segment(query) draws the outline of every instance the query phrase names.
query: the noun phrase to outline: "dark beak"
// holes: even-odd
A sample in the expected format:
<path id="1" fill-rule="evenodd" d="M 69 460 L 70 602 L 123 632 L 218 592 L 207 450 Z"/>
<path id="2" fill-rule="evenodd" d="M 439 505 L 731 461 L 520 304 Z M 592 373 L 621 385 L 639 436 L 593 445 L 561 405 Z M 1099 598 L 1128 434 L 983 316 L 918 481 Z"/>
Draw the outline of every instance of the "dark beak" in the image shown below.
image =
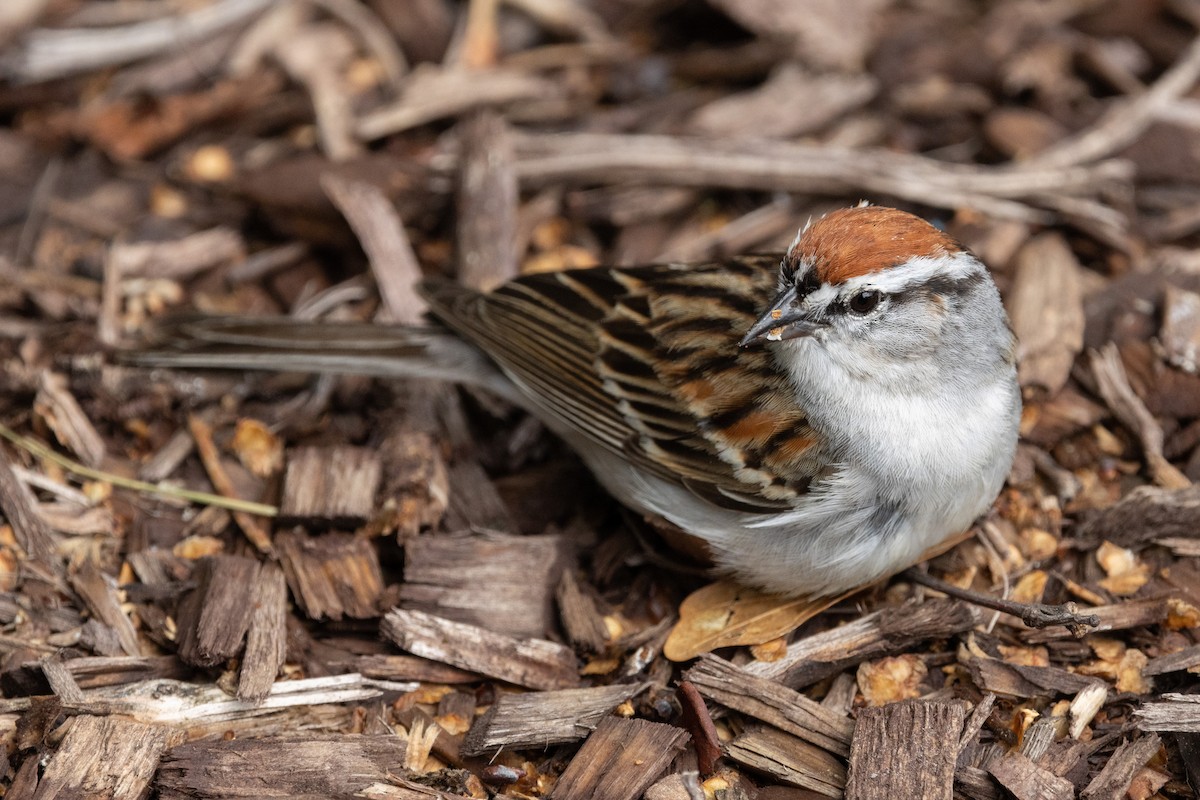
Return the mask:
<path id="1" fill-rule="evenodd" d="M 818 330 L 824 327 L 824 323 L 813 321 L 802 307 L 802 303 L 798 300 L 796 287 L 791 287 L 775 298 L 770 307 L 749 330 L 739 344 L 740 347 L 746 347 L 760 340 L 771 341 L 780 341 L 813 335 Z"/>

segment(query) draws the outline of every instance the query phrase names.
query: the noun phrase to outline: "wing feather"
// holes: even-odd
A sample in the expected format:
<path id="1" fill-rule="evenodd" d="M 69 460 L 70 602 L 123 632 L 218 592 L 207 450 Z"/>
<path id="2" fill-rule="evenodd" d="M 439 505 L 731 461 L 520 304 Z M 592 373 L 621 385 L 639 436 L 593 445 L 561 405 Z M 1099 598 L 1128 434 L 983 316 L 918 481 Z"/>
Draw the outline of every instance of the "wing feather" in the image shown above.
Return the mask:
<path id="1" fill-rule="evenodd" d="M 820 443 L 782 375 L 764 348 L 740 350 L 737 342 L 771 300 L 776 286 L 777 258 L 747 257 L 692 268 L 679 265 L 580 270 L 524 276 L 484 295 L 446 282 L 423 286 L 434 316 L 485 351 L 512 378 L 526 387 L 542 410 L 569 429 L 720 506 L 758 512 L 774 511 L 794 503 L 820 468 Z"/>

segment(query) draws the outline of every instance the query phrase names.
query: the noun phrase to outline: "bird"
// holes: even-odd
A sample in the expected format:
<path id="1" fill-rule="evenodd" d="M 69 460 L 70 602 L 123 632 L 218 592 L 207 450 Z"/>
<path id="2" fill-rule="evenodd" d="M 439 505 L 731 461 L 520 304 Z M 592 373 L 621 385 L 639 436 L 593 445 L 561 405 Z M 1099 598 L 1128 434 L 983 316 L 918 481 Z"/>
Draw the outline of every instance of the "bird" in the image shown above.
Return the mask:
<path id="1" fill-rule="evenodd" d="M 442 379 L 481 387 L 528 411 L 574 449 L 602 486 L 626 508 L 672 524 L 705 544 L 717 569 L 745 585 L 785 596 L 831 596 L 875 583 L 919 561 L 922 554 L 965 530 L 989 509 L 1003 486 L 1014 456 L 1021 412 L 1014 339 L 997 287 L 984 264 L 952 236 L 918 216 L 893 208 L 863 203 L 808 220 L 784 254 L 736 256 L 706 263 L 585 268 L 521 275 L 485 293 L 445 280 L 421 283 L 431 323 L 422 327 L 314 323 L 275 318 L 208 317 L 180 321 L 131 359 L 145 366 L 259 368 Z"/>

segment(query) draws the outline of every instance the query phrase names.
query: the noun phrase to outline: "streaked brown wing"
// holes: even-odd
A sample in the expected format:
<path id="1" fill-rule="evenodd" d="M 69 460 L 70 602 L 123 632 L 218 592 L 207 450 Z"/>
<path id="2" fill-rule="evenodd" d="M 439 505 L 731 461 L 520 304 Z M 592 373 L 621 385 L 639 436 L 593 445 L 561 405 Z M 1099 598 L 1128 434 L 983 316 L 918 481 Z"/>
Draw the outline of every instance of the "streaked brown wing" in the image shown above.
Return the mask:
<path id="1" fill-rule="evenodd" d="M 501 367 L 530 391 L 548 414 L 614 452 L 619 452 L 650 471 L 723 506 L 764 511 L 786 506 L 804 491 L 819 467 L 818 440 L 765 348 L 740 349 L 737 343 L 774 296 L 778 258 L 748 257 L 702 266 L 665 265 L 580 270 L 524 276 L 486 295 L 449 284 L 424 286 L 434 315 L 489 354 Z"/>

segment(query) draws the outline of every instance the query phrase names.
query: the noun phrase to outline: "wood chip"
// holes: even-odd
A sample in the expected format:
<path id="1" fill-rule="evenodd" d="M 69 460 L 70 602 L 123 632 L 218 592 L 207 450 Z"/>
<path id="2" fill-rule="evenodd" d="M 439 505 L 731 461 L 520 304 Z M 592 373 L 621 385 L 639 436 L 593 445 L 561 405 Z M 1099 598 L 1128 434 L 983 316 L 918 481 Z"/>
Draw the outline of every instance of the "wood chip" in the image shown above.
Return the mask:
<path id="1" fill-rule="evenodd" d="M 834 0 L 813 0 L 800 4 L 769 0 L 717 0 L 714 4 L 743 26 L 770 39 L 781 38 L 788 41 L 795 56 L 817 67 L 852 72 L 859 71 L 874 39 L 874 21 L 890 4 L 890 0 L 851 0 L 845 3 Z M 850 31 L 844 23 L 848 18 L 861 22 Z"/>
<path id="2" fill-rule="evenodd" d="M 878 87 L 875 79 L 868 75 L 823 74 L 811 72 L 791 63 L 785 63 L 773 72 L 766 82 L 752 90 L 727 95 L 700 108 L 687 123 L 691 132 L 714 137 L 744 137 L 782 139 L 800 136 L 820 130 L 844 115 L 864 105 L 874 97 Z"/>
<path id="3" fill-rule="evenodd" d="M 65 376 L 45 371 L 40 378 L 38 392 L 34 400 L 34 410 L 47 424 L 61 443 L 71 450 L 85 465 L 95 468 L 101 465 L 106 455 L 106 445 L 68 388 Z"/>
<path id="4" fill-rule="evenodd" d="M 381 478 L 381 464 L 377 453 L 369 448 L 340 446 L 336 447 L 302 447 L 289 450 L 280 511 L 281 521 L 308 524 L 315 523 L 348 527 L 361 524 L 371 515 L 375 507 L 375 497 Z"/>
<path id="5" fill-rule="evenodd" d="M 470 756 L 481 755 L 504 748 L 540 747 L 585 739 L 601 720 L 620 704 L 641 693 L 648 684 L 618 684 L 603 687 L 501 695 L 487 712 L 476 719 L 462 745 L 462 754 Z"/>
<path id="6" fill-rule="evenodd" d="M 53 576 L 62 571 L 61 560 L 55 552 L 56 537 L 36 511 L 36 500 L 29 488 L 16 476 L 4 451 L 0 448 L 0 506 L 20 546 L 33 561 L 35 567 Z"/>
<path id="7" fill-rule="evenodd" d="M 827 752 L 783 731 L 763 726 L 752 726 L 727 745 L 729 758 L 743 765 L 772 776 L 789 785 L 811 790 L 826 797 L 842 797 L 847 787 L 847 774 L 842 762 Z"/>
<path id="8" fill-rule="evenodd" d="M 1104 682 L 1098 679 L 1075 674 L 1060 668 L 1016 664 L 994 659 L 971 657 L 964 658 L 964 664 L 970 671 L 975 684 L 984 690 L 1006 697 L 1023 699 L 1035 696 L 1072 695 L 1096 684 L 1105 687 Z"/>
<path id="9" fill-rule="evenodd" d="M 1069 781 L 1039 766 L 1019 752 L 1011 751 L 989 765 L 987 769 L 999 783 L 1011 792 L 1019 800 L 1072 800 L 1075 796 L 1074 785 Z"/>
<path id="10" fill-rule="evenodd" d="M 1079 795 L 1080 800 L 1121 800 L 1125 798 L 1136 773 L 1150 761 L 1160 750 L 1162 743 L 1157 735 L 1149 733 L 1133 741 L 1123 742 L 1111 756 L 1099 774 L 1094 777 Z"/>
<path id="11" fill-rule="evenodd" d="M 399 647 L 416 655 L 455 666 L 532 689 L 549 690 L 571 688 L 579 684 L 574 652 L 564 646 L 541 639 L 518 639 L 418 611 L 394 609 L 385 616 L 381 625 L 381 632 Z"/>
<path id="12" fill-rule="evenodd" d="M 1134 714 L 1139 729 L 1146 731 L 1170 731 L 1188 733 L 1200 733 L 1200 695 L 1189 695 L 1170 693 L 1161 694 L 1159 701 L 1145 702 Z"/>
<path id="13" fill-rule="evenodd" d="M 555 593 L 560 621 L 569 641 L 579 650 L 590 653 L 601 653 L 609 640 L 609 632 L 595 598 L 585 592 L 572 569 L 564 569 Z"/>
<path id="14" fill-rule="evenodd" d="M 419 610 L 515 637 L 543 637 L 554 628 L 553 596 L 567 559 L 566 540 L 560 536 L 511 536 L 495 534 L 474 536 L 421 536 L 410 541 L 405 548 L 404 582 L 399 595 L 402 607 Z"/>
<path id="15" fill-rule="evenodd" d="M 1138 436 L 1151 474 L 1158 485 L 1170 489 L 1185 488 L 1191 484 L 1187 477 L 1169 462 L 1163 455 L 1163 433 L 1161 427 L 1129 384 L 1129 379 L 1115 343 L 1110 342 L 1098 351 L 1092 351 L 1091 366 L 1099 391 L 1112 411 L 1122 423 Z"/>
<path id="16" fill-rule="evenodd" d="M 702 695 L 728 707 L 749 715 L 796 736 L 805 741 L 842 756 L 849 755 L 854 722 L 828 709 L 805 696 L 774 681 L 754 674 L 724 659 L 706 653 L 685 675 Z"/>
<path id="17" fill-rule="evenodd" d="M 1078 525 L 1075 535 L 1084 541 L 1098 545 L 1101 541 L 1109 541 L 1119 545 L 1126 546 L 1173 538 L 1200 538 L 1196 523 L 1200 515 L 1200 487 L 1194 486 L 1178 489 L 1167 489 L 1150 486 L 1140 486 L 1130 492 L 1114 505 L 1087 516 Z"/>
<path id="18" fill-rule="evenodd" d="M 1080 273 L 1081 267 L 1062 234 L 1047 232 L 1036 237 L 1023 246 L 1016 256 L 1016 272 L 1007 303 L 1012 326 L 1018 342 L 1019 379 L 1022 386 L 1039 388 L 1050 396 L 1055 395 L 1066 383 L 1076 357 L 1082 349 L 1084 328 L 1083 289 Z"/>
<path id="19" fill-rule="evenodd" d="M 913 700 L 860 710 L 853 738 L 845 796 L 847 800 L 893 800 L 907 797 L 950 800 L 953 794 L 954 775 L 960 736 L 965 718 L 964 703 L 954 702 Z"/>
<path id="20" fill-rule="evenodd" d="M 391 774 L 402 771 L 407 741 L 396 735 L 348 736 L 333 734 L 300 734 L 280 737 L 190 742 L 174 747 L 165 755 L 155 783 L 161 798 L 175 800 L 185 798 L 225 798 L 244 795 L 246 788 L 252 786 L 256 796 L 286 798 L 306 796 L 346 797 L 355 795 L 374 783 L 388 783 Z"/>
<path id="21" fill-rule="evenodd" d="M 297 529 L 278 534 L 274 543 L 293 596 L 310 618 L 338 620 L 343 618 L 366 619 L 378 616 L 384 587 L 377 551 L 371 541 L 363 536 L 344 533 L 327 533 L 313 536 Z"/>
<path id="22" fill-rule="evenodd" d="M 427 305 L 415 290 L 416 284 L 423 277 L 420 267 L 394 205 L 381 189 L 368 182 L 351 180 L 326 171 L 321 178 L 321 186 L 346 217 L 367 254 L 386 311 L 381 321 L 420 326 Z"/>
<path id="23" fill-rule="evenodd" d="M 606 717 L 587 740 L 560 777 L 549 796 L 551 800 L 635 800 L 662 774 L 678 752 L 686 746 L 688 734 L 680 728 L 644 720 Z"/>
<path id="24" fill-rule="evenodd" d="M 116 590 L 115 581 L 102 573 L 90 562 L 71 578 L 71 584 L 87 606 L 93 617 L 114 630 L 125 654 L 131 656 L 140 656 L 140 650 L 136 631 L 131 621 L 122 609 Z"/>
<path id="25" fill-rule="evenodd" d="M 36 798 L 99 797 L 126 798 L 144 798 L 149 795 L 153 778 L 163 750 L 185 739 L 185 732 L 111 717 L 80 716 L 69 720 L 65 739 L 47 765 L 37 790 Z"/>
<path id="26" fill-rule="evenodd" d="M 1142 670 L 1143 675 L 1159 675 L 1179 671 L 1188 670 L 1200 664 L 1200 643 L 1179 651 L 1150 659 Z"/>
<path id="27" fill-rule="evenodd" d="M 489 291 L 518 274 L 518 254 L 516 250 L 516 234 L 518 199 L 518 184 L 514 167 L 514 154 L 508 125 L 502 117 L 489 110 L 479 112 L 462 123 L 462 157 L 457 194 L 458 225 L 457 230 L 458 278 L 461 283 L 481 291 Z"/>
<path id="28" fill-rule="evenodd" d="M 239 556 L 219 555 L 204 558 L 198 562 L 192 576 L 197 585 L 180 602 L 177 618 L 178 634 L 178 655 L 186 663 L 206 667 L 215 666 L 239 653 L 252 615 L 255 590 L 260 568 L 258 560 Z"/>
<path id="29" fill-rule="evenodd" d="M 920 641 L 950 636 L 970 629 L 975 623 L 975 612 L 964 604 L 941 600 L 932 600 L 921 604 L 884 609 L 837 628 L 799 640 L 789 645 L 785 657 L 772 662 L 754 662 L 745 668 L 749 673 L 794 687 L 805 686 L 864 661 L 901 652 Z"/>
<path id="30" fill-rule="evenodd" d="M 267 696 L 286 657 L 287 588 L 283 571 L 274 563 L 263 564 L 253 590 L 252 611 L 242 660 L 237 693 L 238 699 L 250 703 L 261 703 Z"/>
<path id="31" fill-rule="evenodd" d="M 1167 360 L 1180 369 L 1193 374 L 1200 372 L 1200 293 L 1188 291 L 1172 286 L 1167 286 L 1163 308 L 1163 322 L 1159 337 Z"/>
<path id="32" fill-rule="evenodd" d="M 416 681 L 441 684 L 460 684 L 477 682 L 483 678 L 477 673 L 463 670 L 427 659 L 409 655 L 364 655 L 355 660 L 355 669 L 367 677 L 392 681 Z"/>

